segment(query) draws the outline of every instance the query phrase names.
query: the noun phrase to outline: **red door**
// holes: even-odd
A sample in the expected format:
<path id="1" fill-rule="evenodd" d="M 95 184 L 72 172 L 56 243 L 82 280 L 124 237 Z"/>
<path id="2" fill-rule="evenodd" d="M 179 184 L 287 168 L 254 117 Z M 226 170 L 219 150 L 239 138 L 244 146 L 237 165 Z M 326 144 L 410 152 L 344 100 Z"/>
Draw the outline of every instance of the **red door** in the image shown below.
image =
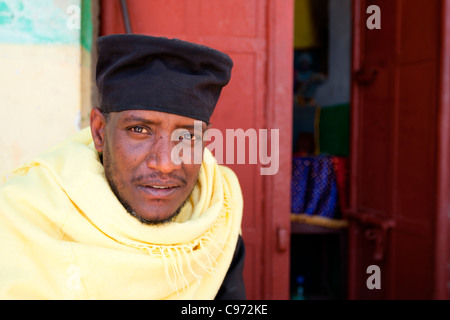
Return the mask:
<path id="1" fill-rule="evenodd" d="M 224 90 L 215 112 L 211 120 L 213 127 L 220 129 L 225 137 L 226 129 L 258 130 L 263 128 L 272 129 L 279 129 L 279 169 L 276 175 L 260 175 L 261 163 L 253 164 L 226 164 L 236 172 L 240 180 L 244 196 L 244 218 L 242 231 L 247 251 L 244 274 L 248 299 L 287 299 L 289 292 L 290 177 L 292 105 L 291 75 L 292 71 L 292 20 L 293 4 L 292 0 L 226 0 L 192 0 L 188 1 L 174 0 L 127 0 L 131 28 L 133 33 L 179 38 L 208 45 L 228 53 L 235 62 L 230 83 Z M 120 1 L 101 1 L 101 35 L 125 32 L 121 11 Z"/>
<path id="2" fill-rule="evenodd" d="M 348 214 L 351 219 L 349 235 L 349 298 L 354 299 L 428 299 L 446 297 L 448 250 L 446 232 L 448 217 L 443 219 L 443 204 L 448 203 L 448 195 L 442 194 L 442 190 L 448 190 L 448 139 L 448 124 L 444 124 L 441 115 L 448 121 L 448 99 L 442 101 L 441 96 L 448 96 L 449 87 L 442 89 L 443 76 L 440 70 L 443 61 L 449 61 L 440 52 L 442 42 L 448 50 L 448 40 L 441 42 L 441 32 L 449 34 L 440 26 L 449 24 L 441 19 L 441 11 L 449 6 L 447 1 L 411 0 L 406 1 L 398 0 L 354 0 L 354 29 L 352 113 L 352 156 L 351 207 Z M 374 12 L 365 12 L 371 4 L 379 7 L 381 29 L 369 29 L 365 23 Z M 440 183 L 443 173 L 447 172 L 445 183 Z M 378 279 L 372 266 L 379 267 Z M 373 286 L 379 279 L 379 289 Z M 449 52 L 441 51 L 447 56 Z"/>

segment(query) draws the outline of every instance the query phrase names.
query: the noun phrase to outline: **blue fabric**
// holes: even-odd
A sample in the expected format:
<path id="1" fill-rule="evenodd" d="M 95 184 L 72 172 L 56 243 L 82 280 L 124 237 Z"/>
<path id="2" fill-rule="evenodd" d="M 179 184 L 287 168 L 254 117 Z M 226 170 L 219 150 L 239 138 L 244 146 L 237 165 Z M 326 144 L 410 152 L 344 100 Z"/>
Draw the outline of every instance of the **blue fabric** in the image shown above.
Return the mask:
<path id="1" fill-rule="evenodd" d="M 328 156 L 319 156 L 315 157 L 293 157 L 291 193 L 291 207 L 292 213 L 314 215 L 332 218 L 337 213 L 338 205 L 338 192 L 335 173 L 332 158 Z"/>

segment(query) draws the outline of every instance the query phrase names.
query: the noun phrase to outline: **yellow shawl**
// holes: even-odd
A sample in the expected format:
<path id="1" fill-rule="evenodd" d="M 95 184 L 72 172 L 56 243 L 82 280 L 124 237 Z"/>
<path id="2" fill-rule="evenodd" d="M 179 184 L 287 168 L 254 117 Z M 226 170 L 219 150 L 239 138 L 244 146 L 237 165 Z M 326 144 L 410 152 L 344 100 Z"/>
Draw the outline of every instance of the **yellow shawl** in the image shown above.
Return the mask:
<path id="1" fill-rule="evenodd" d="M 218 291 L 229 267 L 240 231 L 243 207 L 241 190 L 236 176 L 230 169 L 218 165 L 210 152 L 206 149 L 198 181 L 189 201 L 175 221 L 158 226 L 144 225 L 127 213 L 111 191 L 104 175 L 104 170 L 92 142 L 90 129 L 86 128 L 68 140 L 15 171 L 0 187 L 0 299 L 213 299 Z"/>

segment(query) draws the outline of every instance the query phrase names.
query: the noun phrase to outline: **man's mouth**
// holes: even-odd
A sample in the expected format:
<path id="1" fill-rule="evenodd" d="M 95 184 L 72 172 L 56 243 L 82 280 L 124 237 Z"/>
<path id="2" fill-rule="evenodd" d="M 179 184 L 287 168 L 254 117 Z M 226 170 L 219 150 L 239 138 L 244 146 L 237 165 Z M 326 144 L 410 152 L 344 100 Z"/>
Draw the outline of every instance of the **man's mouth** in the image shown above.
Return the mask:
<path id="1" fill-rule="evenodd" d="M 161 199 L 167 199 L 173 196 L 174 193 L 180 189 L 181 185 L 176 183 L 168 183 L 157 182 L 153 183 L 140 184 L 136 187 L 144 193 L 146 197 L 152 200 Z"/>
<path id="2" fill-rule="evenodd" d="M 153 185 L 149 186 L 144 186 L 146 187 L 158 189 L 166 189 L 175 188 L 178 186 L 156 186 Z"/>

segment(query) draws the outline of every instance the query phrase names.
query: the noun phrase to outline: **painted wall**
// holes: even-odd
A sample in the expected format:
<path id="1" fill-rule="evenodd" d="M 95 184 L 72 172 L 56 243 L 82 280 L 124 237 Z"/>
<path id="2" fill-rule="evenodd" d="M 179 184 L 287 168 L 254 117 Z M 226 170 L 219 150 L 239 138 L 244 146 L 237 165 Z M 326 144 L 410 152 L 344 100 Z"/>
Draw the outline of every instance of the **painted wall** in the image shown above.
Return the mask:
<path id="1" fill-rule="evenodd" d="M 77 131 L 86 125 L 86 119 L 91 106 L 91 65 L 92 31 L 91 0 L 0 0 L 0 176 Z"/>

